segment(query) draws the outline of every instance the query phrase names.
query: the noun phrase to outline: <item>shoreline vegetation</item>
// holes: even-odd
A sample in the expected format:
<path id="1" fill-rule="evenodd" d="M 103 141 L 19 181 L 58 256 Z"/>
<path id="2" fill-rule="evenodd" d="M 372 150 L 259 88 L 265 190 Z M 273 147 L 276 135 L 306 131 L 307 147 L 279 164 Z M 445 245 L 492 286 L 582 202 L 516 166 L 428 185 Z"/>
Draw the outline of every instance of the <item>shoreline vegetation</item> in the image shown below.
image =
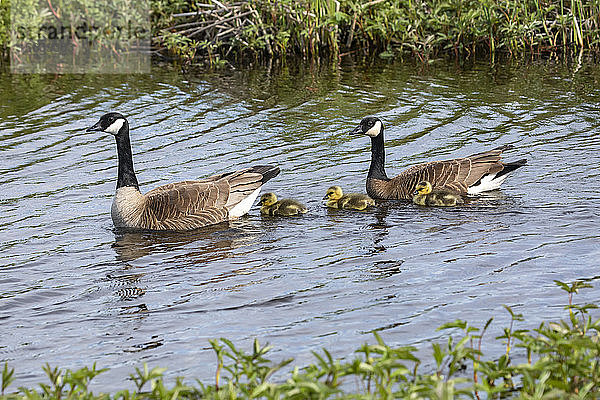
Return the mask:
<path id="1" fill-rule="evenodd" d="M 356 350 L 353 359 L 334 359 L 326 349 L 312 353 L 317 361 L 303 368 L 297 366 L 290 370 L 293 358 L 275 362 L 267 358 L 270 346 L 262 347 L 256 339 L 251 352 L 245 352 L 226 339 L 209 341 L 217 357 L 214 381 L 206 384 L 198 381 L 193 386 L 184 382 L 184 378 L 177 378 L 171 386 L 163 380 L 164 369 L 143 366 L 130 375 L 132 390 L 126 389 L 111 394 L 91 392 L 90 381 L 107 369 L 97 369 L 96 364 L 76 371 L 62 370 L 46 365 L 43 369 L 50 383 L 40 383 L 38 388 L 11 388 L 15 371 L 6 364 L 2 370 L 0 400 L 33 399 L 82 399 L 99 400 L 122 399 L 236 399 L 376 399 L 383 398 L 438 399 L 466 398 L 471 399 L 588 399 L 600 397 L 600 320 L 593 320 L 589 312 L 598 307 L 593 304 L 578 305 L 573 303 L 573 294 L 591 285 L 578 281 L 571 284 L 554 281 L 568 295 L 567 320 L 541 323 L 535 330 L 517 329 L 524 317 L 504 305 L 510 316 L 510 323 L 495 340 L 502 344 L 505 351 L 490 358 L 483 350 L 491 338 L 484 336 L 493 319 L 478 329 L 461 320 L 445 324 L 437 330 L 448 330 L 447 342 L 431 344 L 432 361 L 418 359 L 415 347 L 394 347 L 386 344 L 375 331 L 375 344 L 364 344 Z"/>
<path id="2" fill-rule="evenodd" d="M 291 57 L 308 59 L 377 56 L 383 58 L 411 57 L 425 63 L 433 59 L 443 57 L 467 58 L 472 57 L 518 57 L 526 55 L 571 56 L 585 51 L 595 55 L 600 51 L 600 0 L 352 0 L 201 0 L 193 2 L 184 0 L 150 0 L 152 40 L 152 54 L 164 60 L 181 62 L 186 65 L 201 65 L 220 66 L 245 63 L 249 61 Z M 10 0 L 3 0 L 0 5 L 0 43 L 6 60 L 10 43 Z M 69 7 L 61 0 L 48 0 L 49 10 L 31 10 L 30 23 L 50 17 L 61 19 L 61 8 Z M 94 10 L 93 0 L 79 0 L 83 4 L 90 2 L 89 9 Z"/>
<path id="3" fill-rule="evenodd" d="M 600 1 L 566 0 L 367 0 L 257 0 L 227 3 L 214 0 L 191 4 L 174 0 L 153 0 L 154 36 L 158 51 L 188 62 L 200 58 L 214 65 L 248 56 L 256 58 L 277 58 L 293 56 L 311 59 L 322 57 L 339 58 L 350 55 L 362 56 L 375 55 L 384 58 L 411 56 L 423 62 L 446 55 L 460 58 L 501 55 L 518 56 L 527 54 L 556 55 L 568 56 L 585 50 L 596 54 L 600 49 Z"/>

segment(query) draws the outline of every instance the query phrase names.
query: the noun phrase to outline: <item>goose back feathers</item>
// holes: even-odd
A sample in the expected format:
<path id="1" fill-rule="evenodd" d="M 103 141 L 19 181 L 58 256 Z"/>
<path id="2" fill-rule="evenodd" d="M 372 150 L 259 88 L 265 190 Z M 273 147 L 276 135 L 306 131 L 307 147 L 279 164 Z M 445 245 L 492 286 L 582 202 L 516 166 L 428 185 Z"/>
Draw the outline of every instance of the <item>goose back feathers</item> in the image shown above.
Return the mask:
<path id="1" fill-rule="evenodd" d="M 151 190 L 145 194 L 140 193 L 134 171 L 129 136 L 129 127 L 126 119 L 119 113 L 110 113 L 103 116 L 98 123 L 86 130 L 112 133 L 116 137 L 119 160 L 119 172 L 115 197 L 111 209 L 112 218 L 116 227 L 123 228 L 151 230 L 191 230 L 237 218 L 248 212 L 260 192 L 261 186 L 280 172 L 278 167 L 267 165 L 255 166 L 232 172 L 215 175 L 205 179 L 185 181 L 164 185 Z"/>
<path id="2" fill-rule="evenodd" d="M 371 148 L 372 154 L 371 163 L 366 184 L 367 193 L 371 198 L 382 199 L 411 200 L 413 191 L 419 181 L 429 181 L 434 188 L 443 188 L 450 193 L 463 194 L 475 194 L 490 190 L 498 189 L 510 172 L 526 164 L 525 159 L 509 163 L 501 162 L 501 154 L 514 146 L 506 145 L 484 152 L 475 154 L 462 158 L 439 161 L 434 161 L 416 165 L 409 168 L 393 178 L 388 178 L 385 169 L 384 131 L 382 122 L 377 117 L 367 117 L 362 120 L 360 125 L 350 133 L 355 134 L 363 134 L 370 137 L 372 144 Z"/>

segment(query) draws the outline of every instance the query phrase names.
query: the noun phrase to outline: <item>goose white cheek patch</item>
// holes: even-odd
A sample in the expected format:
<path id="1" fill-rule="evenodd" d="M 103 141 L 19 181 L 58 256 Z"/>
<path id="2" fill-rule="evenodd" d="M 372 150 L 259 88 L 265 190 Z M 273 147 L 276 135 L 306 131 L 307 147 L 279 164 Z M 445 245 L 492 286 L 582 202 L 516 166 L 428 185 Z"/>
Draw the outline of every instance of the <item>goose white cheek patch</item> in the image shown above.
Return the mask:
<path id="1" fill-rule="evenodd" d="M 121 118 L 120 118 L 116 120 L 115 120 L 112 124 L 103 131 L 116 135 L 124 124 L 125 120 Z"/>
<path id="2" fill-rule="evenodd" d="M 371 137 L 375 137 L 380 133 L 382 124 L 381 123 L 380 121 L 376 121 L 376 122 L 372 128 L 365 132 L 366 135 Z"/>

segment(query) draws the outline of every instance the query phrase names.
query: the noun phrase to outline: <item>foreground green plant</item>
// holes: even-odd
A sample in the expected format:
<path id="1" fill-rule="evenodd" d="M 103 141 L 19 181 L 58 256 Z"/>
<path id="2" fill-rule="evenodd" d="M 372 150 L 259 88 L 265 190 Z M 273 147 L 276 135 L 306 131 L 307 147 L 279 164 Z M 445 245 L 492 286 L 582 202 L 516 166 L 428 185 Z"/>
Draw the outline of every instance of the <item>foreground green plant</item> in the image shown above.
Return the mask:
<path id="1" fill-rule="evenodd" d="M 196 382 L 196 386 L 185 385 L 179 377 L 171 387 L 166 386 L 163 379 L 164 369 L 143 367 L 129 377 L 135 385 L 135 390 L 124 390 L 111 394 L 93 394 L 89 388 L 90 381 L 106 369 L 86 368 L 75 371 L 64 371 L 45 365 L 44 370 L 51 384 L 40 384 L 40 389 L 19 388 L 17 392 L 7 394 L 7 389 L 14 379 L 14 371 L 5 364 L 2 375 L 0 399 L 90 399 L 107 400 L 200 398 L 219 399 L 316 399 L 339 398 L 365 399 L 382 398 L 439 399 L 467 398 L 588 399 L 600 397 L 600 344 L 599 339 L 600 321 L 591 319 L 590 311 L 597 306 L 590 304 L 578 305 L 573 303 L 572 295 L 590 285 L 580 282 L 566 284 L 559 281 L 555 283 L 569 294 L 568 319 L 564 321 L 544 323 L 534 330 L 516 329 L 516 324 L 524 318 L 505 305 L 512 322 L 497 339 L 503 343 L 505 350 L 502 355 L 486 359 L 482 350 L 485 334 L 491 323 L 491 319 L 480 329 L 460 320 L 443 325 L 439 330 L 451 330 L 446 343 L 432 343 L 433 362 L 417 358 L 415 347 L 393 347 L 386 344 L 378 334 L 374 333 L 376 343 L 361 346 L 352 360 L 335 360 L 326 349 L 313 353 L 317 361 L 304 368 L 295 367 L 287 374 L 282 370 L 294 360 L 288 359 L 276 363 L 266 358 L 270 347 L 263 347 L 255 340 L 251 353 L 244 352 L 227 339 L 210 341 L 217 358 L 215 378 L 213 383 Z M 516 348 L 519 353 L 515 358 L 521 361 L 515 362 L 512 355 Z M 424 363 L 436 367 L 421 368 Z"/>

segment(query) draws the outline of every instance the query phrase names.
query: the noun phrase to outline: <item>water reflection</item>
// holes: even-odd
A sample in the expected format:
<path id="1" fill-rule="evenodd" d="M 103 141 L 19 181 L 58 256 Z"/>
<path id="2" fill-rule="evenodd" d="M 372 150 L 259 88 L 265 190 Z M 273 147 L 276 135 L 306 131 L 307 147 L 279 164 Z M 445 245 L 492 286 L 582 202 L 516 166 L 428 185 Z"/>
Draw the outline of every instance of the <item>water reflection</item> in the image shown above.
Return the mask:
<path id="1" fill-rule="evenodd" d="M 381 253 L 386 251 L 386 247 L 383 244 L 384 239 L 389 235 L 389 228 L 392 226 L 385 222 L 390 213 L 390 207 L 399 207 L 400 203 L 394 204 L 390 202 L 378 201 L 374 215 L 376 222 L 367 225 L 374 231 L 372 240 L 373 244 L 369 254 Z"/>
<path id="2" fill-rule="evenodd" d="M 199 242 L 193 251 L 184 251 L 178 256 L 189 258 L 195 258 L 199 264 L 230 257 L 230 252 L 235 246 L 233 236 L 239 236 L 239 230 L 230 229 L 228 223 L 223 223 L 200 230 L 185 232 L 120 231 L 115 231 L 115 241 L 111 246 L 116 253 L 116 260 L 125 263 L 129 263 L 139 258 L 155 253 L 173 252 L 195 242 Z"/>
<path id="3" fill-rule="evenodd" d="M 387 260 L 377 261 L 373 263 L 370 269 L 373 275 L 375 275 L 377 279 L 380 279 L 392 277 L 393 275 L 400 274 L 402 271 L 401 267 L 405 260 L 400 259 L 398 260 Z"/>
<path id="4" fill-rule="evenodd" d="M 244 256 L 244 251 L 239 252 L 243 247 L 251 248 L 256 245 L 257 234 L 254 227 L 246 219 L 233 222 L 219 224 L 201 230 L 185 232 L 163 232 L 114 230 L 115 240 L 112 246 L 119 266 L 105 277 L 112 289 L 120 315 L 140 314 L 142 317 L 149 312 L 158 310 L 156 306 L 149 307 L 145 301 L 148 283 L 173 270 L 204 268 L 209 265 L 234 257 Z M 261 264 L 255 265 L 250 264 L 231 269 L 203 278 L 198 277 L 191 282 L 185 282 L 190 288 L 178 298 L 171 301 L 172 305 L 184 305 L 204 291 L 191 288 L 205 286 L 211 287 L 241 275 L 249 275 L 262 268 Z M 245 286 L 255 282 L 251 281 L 243 284 L 236 284 L 226 289 L 233 291 L 239 290 Z M 139 350 L 153 348 L 151 341 L 149 347 L 145 345 Z"/>

